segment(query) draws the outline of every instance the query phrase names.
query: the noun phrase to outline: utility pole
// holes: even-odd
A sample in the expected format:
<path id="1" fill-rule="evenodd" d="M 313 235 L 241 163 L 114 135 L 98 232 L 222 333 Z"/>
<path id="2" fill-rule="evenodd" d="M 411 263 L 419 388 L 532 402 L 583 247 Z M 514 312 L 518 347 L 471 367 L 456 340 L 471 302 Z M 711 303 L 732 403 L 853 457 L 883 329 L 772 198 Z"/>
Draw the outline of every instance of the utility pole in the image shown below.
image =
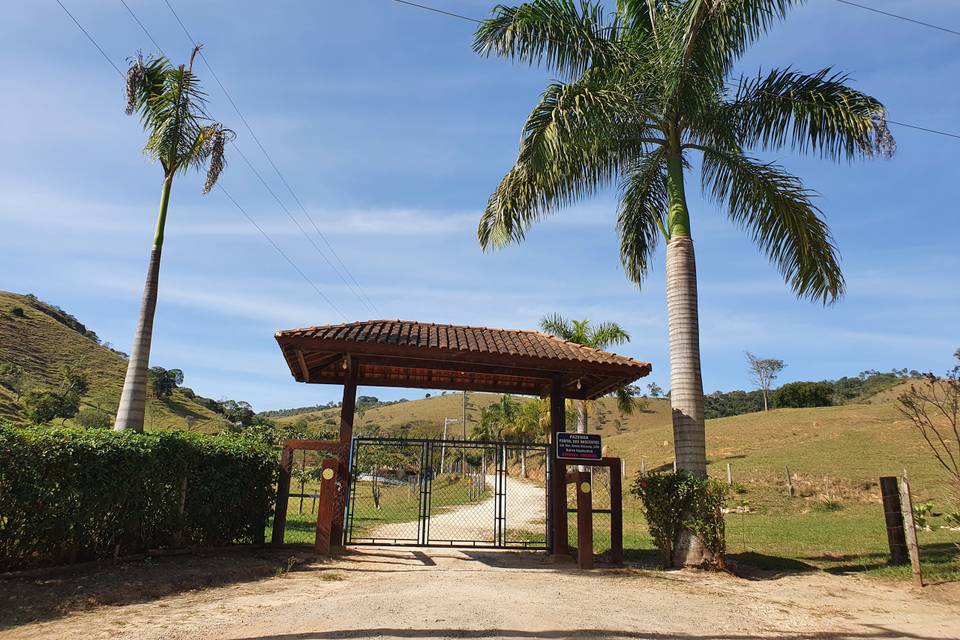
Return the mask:
<path id="1" fill-rule="evenodd" d="M 459 421 L 456 419 L 445 417 L 444 420 L 444 424 L 443 435 L 442 440 L 444 441 L 441 447 L 441 456 L 440 473 L 443 473 L 445 468 L 445 456 L 446 446 L 445 442 L 447 439 L 448 429 L 448 425 Z"/>

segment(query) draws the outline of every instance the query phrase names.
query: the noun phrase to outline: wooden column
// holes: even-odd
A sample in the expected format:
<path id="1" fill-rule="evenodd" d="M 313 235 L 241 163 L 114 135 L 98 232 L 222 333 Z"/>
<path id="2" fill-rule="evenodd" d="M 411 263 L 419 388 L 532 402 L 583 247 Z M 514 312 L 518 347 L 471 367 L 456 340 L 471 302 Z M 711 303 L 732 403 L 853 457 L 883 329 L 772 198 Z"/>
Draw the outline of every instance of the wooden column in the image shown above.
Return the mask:
<path id="1" fill-rule="evenodd" d="M 289 495 L 294 450 L 284 446 L 281 456 L 276 505 L 273 526 L 271 546 L 281 546 L 284 541 L 284 535 Z"/>
<path id="2" fill-rule="evenodd" d="M 583 471 L 577 471 L 573 473 L 575 480 L 575 488 L 577 499 L 577 556 L 579 569 L 590 569 L 594 568 L 593 547 L 593 521 L 591 472 Z"/>
<path id="3" fill-rule="evenodd" d="M 621 565 L 623 561 L 623 515 L 622 492 L 622 459 L 616 458 L 610 467 L 611 533 L 611 562 L 616 565 Z"/>
<path id="4" fill-rule="evenodd" d="M 897 478 L 893 476 L 880 477 L 880 484 L 886 529 L 890 551 L 890 565 L 901 565 L 909 562 L 908 554 L 900 496 Z"/>
<path id="5" fill-rule="evenodd" d="M 551 494 L 551 552 L 556 555 L 569 555 L 566 497 L 566 467 L 562 462 L 557 460 L 557 438 L 556 434 L 565 431 L 565 401 L 562 377 L 558 375 L 553 378 L 550 399 L 551 429 L 551 444 L 554 462 L 552 471 Z"/>
<path id="6" fill-rule="evenodd" d="M 905 472 L 900 483 L 900 492 L 906 544 L 912 567 L 913 578 L 916 585 L 922 587 L 924 586 L 921 568 L 919 549 L 914 518 L 911 493 L 908 480 Z"/>
<path id="7" fill-rule="evenodd" d="M 349 481 L 348 454 L 353 436 L 354 417 L 356 402 L 357 382 L 359 370 L 358 362 L 350 356 L 346 356 L 343 362 L 346 367 L 340 420 L 339 441 L 342 449 L 338 455 L 336 498 L 334 506 L 334 515 L 331 530 L 331 548 L 342 548 L 343 542 L 344 521 L 346 504 L 346 493 Z"/>
<path id="8" fill-rule="evenodd" d="M 317 515 L 315 545 L 315 552 L 319 554 L 330 555 L 331 549 L 340 545 L 340 541 L 334 538 L 334 528 L 333 524 L 337 494 L 337 480 L 336 476 L 338 464 L 338 460 L 334 458 L 324 458 L 321 464 L 322 470 L 321 474 L 320 503 Z"/>

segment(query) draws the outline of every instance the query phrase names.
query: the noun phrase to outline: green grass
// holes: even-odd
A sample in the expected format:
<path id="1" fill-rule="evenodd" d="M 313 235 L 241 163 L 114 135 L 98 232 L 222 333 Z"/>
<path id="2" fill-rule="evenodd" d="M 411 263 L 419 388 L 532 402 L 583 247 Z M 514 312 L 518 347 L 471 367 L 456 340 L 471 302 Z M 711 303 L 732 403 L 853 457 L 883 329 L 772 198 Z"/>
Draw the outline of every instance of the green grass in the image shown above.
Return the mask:
<path id="1" fill-rule="evenodd" d="M 35 309 L 25 297 L 17 294 L 0 291 L 0 362 L 13 363 L 23 368 L 26 374 L 26 385 L 30 388 L 56 388 L 61 382 L 61 367 L 69 364 L 80 369 L 89 377 L 89 393 L 82 398 L 81 408 L 98 408 L 112 416 L 116 411 L 126 369 L 127 361 L 118 354 Z M 176 390 L 170 398 L 162 401 L 149 396 L 145 420 L 146 430 L 186 429 L 190 426 L 197 431 L 220 431 L 225 424 L 219 417 L 187 396 L 182 390 Z M 23 408 L 12 390 L 0 385 L 0 421 L 23 425 L 27 420 Z M 23 309 L 23 317 L 16 316 L 12 310 L 17 307 Z M 67 425 L 75 424 L 73 420 L 66 420 Z"/>
<path id="2" fill-rule="evenodd" d="M 371 483 L 362 481 L 357 484 L 357 493 L 353 502 L 353 536 L 359 538 L 368 537 L 377 527 L 389 524 L 417 522 L 418 517 L 419 489 L 415 482 L 400 486 L 392 485 L 381 485 L 380 510 L 374 503 Z M 442 476 L 434 480 L 431 499 L 432 514 L 439 514 L 459 506 L 481 502 L 490 497 L 489 487 L 478 495 L 471 495 L 469 482 L 463 478 L 451 476 Z M 305 498 L 303 502 L 303 513 L 300 512 L 300 498 L 289 498 L 284 542 L 288 544 L 314 544 L 316 532 L 316 514 L 312 499 Z M 313 493 L 319 491 L 316 483 L 308 483 L 302 493 Z M 268 523 L 266 537 L 269 542 L 272 536 L 272 521 Z M 416 539 L 416 528 L 410 527 L 411 537 Z M 291 492 L 300 493 L 299 486 L 293 486 Z"/>

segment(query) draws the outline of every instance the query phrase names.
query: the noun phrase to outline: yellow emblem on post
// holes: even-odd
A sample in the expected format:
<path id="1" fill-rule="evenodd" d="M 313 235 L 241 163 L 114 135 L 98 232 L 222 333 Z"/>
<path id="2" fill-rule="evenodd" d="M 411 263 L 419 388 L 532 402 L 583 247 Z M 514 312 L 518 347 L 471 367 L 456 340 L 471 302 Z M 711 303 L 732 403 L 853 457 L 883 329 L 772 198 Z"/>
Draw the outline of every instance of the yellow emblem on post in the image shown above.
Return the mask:
<path id="1" fill-rule="evenodd" d="M 325 480 L 332 480 L 334 477 L 334 470 L 330 468 L 327 468 L 323 470 L 322 474 L 322 478 Z"/>
<path id="2" fill-rule="evenodd" d="M 580 486 L 580 488 L 581 492 L 587 494 L 591 492 L 591 486 L 589 482 L 582 482 Z"/>

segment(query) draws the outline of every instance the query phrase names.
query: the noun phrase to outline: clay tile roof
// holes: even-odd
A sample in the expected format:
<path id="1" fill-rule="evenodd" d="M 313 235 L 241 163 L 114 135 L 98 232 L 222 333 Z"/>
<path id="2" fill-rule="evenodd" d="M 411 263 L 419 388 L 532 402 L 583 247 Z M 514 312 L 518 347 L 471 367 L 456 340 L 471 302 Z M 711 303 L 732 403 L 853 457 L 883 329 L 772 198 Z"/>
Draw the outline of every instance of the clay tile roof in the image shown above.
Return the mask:
<path id="1" fill-rule="evenodd" d="M 595 396 L 649 374 L 652 365 L 631 358 L 581 345 L 536 331 L 448 325 L 399 320 L 371 320 L 344 324 L 310 327 L 278 331 L 276 338 L 295 377 L 300 381 L 337 383 L 343 380 L 342 367 L 335 366 L 348 355 L 361 363 L 360 384 L 438 388 L 462 388 L 524 393 L 540 392 L 530 386 L 542 386 L 545 376 L 560 375 L 566 379 L 568 397 Z"/>

